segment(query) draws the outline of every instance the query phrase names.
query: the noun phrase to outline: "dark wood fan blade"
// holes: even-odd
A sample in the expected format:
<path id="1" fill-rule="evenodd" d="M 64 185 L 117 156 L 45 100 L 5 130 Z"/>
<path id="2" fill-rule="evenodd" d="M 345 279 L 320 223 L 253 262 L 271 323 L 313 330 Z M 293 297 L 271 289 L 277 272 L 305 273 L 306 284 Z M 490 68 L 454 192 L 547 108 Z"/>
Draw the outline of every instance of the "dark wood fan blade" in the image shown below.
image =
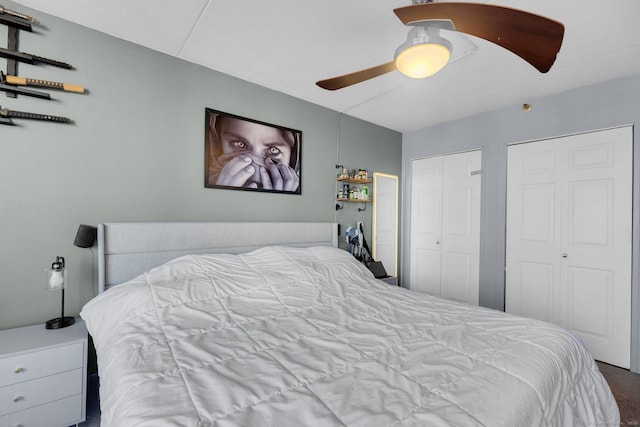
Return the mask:
<path id="1" fill-rule="evenodd" d="M 336 90 L 359 83 L 390 72 L 396 70 L 394 61 L 341 76 L 327 79 L 316 82 L 316 85 L 327 90 Z"/>
<path id="2" fill-rule="evenodd" d="M 399 19 L 407 25 L 421 21 L 439 19 L 447 19 L 453 21 L 457 31 L 475 36 L 487 40 L 500 46 L 519 56 L 541 72 L 546 73 L 552 66 L 561 47 L 564 33 L 564 25 L 559 22 L 527 12 L 506 7 L 476 3 L 425 3 L 398 8 L 394 10 Z"/>

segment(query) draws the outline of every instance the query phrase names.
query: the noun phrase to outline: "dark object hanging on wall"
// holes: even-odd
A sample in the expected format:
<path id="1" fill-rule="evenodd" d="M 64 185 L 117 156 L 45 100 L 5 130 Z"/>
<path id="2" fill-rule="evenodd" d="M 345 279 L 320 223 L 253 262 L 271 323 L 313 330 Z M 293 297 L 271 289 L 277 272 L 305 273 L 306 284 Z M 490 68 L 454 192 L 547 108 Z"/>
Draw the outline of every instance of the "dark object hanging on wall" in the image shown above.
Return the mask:
<path id="1" fill-rule="evenodd" d="M 48 100 L 51 99 L 50 94 L 43 92 L 35 91 L 23 88 L 19 88 L 14 86 L 7 85 L 7 76 L 0 70 L 0 91 L 3 91 L 16 94 L 20 94 Z"/>
<path id="2" fill-rule="evenodd" d="M 0 117 L 10 118 L 25 119 L 37 120 L 44 121 L 49 121 L 63 123 L 69 123 L 72 121 L 68 118 L 64 117 L 32 113 L 16 111 L 5 109 L 0 108 Z"/>
<path id="3" fill-rule="evenodd" d="M 62 62 L 26 53 L 10 50 L 11 49 L 0 48 L 0 57 L 11 59 L 30 64 L 38 63 L 38 62 L 62 68 L 69 69 L 73 69 L 72 65 Z"/>
<path id="4" fill-rule="evenodd" d="M 89 248 L 93 246 L 96 240 L 97 236 L 97 227 L 81 224 L 78 228 L 76 236 L 73 244 L 78 247 L 83 248 Z"/>
<path id="5" fill-rule="evenodd" d="M 7 32 L 7 48 L 11 50 L 18 50 L 18 38 L 19 30 L 14 27 L 8 27 Z M 18 61 L 11 59 L 6 59 L 6 70 L 8 74 L 17 75 L 18 73 Z M 6 92 L 6 96 L 10 98 L 17 98 L 17 94 L 13 92 Z"/>
<path id="6" fill-rule="evenodd" d="M 32 32 L 31 24 L 39 24 L 38 20 L 26 14 L 8 9 L 0 5 L 0 24 L 7 25 L 7 50 L 17 52 L 18 50 L 18 35 L 20 30 Z M 4 90 L 8 98 L 17 98 L 18 94 L 42 98 L 46 98 L 38 92 L 31 91 L 9 90 L 5 85 Z M 18 75 L 18 61 L 15 59 L 7 58 L 6 63 L 6 70 L 8 75 Z M 8 124 L 13 125 L 12 120 L 1 120 L 0 124 Z M 2 82 L 3 86 L 6 83 Z"/>
<path id="7" fill-rule="evenodd" d="M 5 8 L 4 7 L 0 5 L 0 15 L 4 15 L 5 17 L 9 17 L 17 18 L 23 20 L 28 21 L 32 23 L 39 24 L 39 20 L 35 18 L 25 14 Z"/>
<path id="8" fill-rule="evenodd" d="M 4 76 L 0 70 L 0 83 L 7 83 L 11 85 L 20 85 L 62 90 L 67 92 L 84 93 L 84 86 L 70 84 L 30 78 L 10 75 Z"/>
<path id="9" fill-rule="evenodd" d="M 12 17 L 5 14 L 0 14 L 0 24 L 6 25 L 11 27 L 30 32 L 32 32 L 32 28 L 30 23 L 18 18 Z"/>
<path id="10" fill-rule="evenodd" d="M 51 98 L 50 94 L 43 92 L 35 91 L 27 89 L 14 87 L 15 86 L 11 86 L 1 83 L 0 84 L 0 91 L 33 97 L 50 100 Z"/>

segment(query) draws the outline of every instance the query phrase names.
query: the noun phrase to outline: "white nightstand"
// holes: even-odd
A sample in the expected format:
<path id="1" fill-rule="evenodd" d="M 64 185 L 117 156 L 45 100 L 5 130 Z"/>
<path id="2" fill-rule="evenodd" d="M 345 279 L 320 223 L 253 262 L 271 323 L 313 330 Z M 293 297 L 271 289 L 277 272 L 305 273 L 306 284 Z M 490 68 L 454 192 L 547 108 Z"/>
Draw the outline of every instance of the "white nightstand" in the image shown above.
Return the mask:
<path id="1" fill-rule="evenodd" d="M 86 416 L 87 349 L 88 343 L 87 333 L 83 320 L 76 320 L 75 324 L 64 329 L 47 330 L 43 324 L 0 331 L 0 426 L 43 427 L 64 427 L 82 422 Z"/>

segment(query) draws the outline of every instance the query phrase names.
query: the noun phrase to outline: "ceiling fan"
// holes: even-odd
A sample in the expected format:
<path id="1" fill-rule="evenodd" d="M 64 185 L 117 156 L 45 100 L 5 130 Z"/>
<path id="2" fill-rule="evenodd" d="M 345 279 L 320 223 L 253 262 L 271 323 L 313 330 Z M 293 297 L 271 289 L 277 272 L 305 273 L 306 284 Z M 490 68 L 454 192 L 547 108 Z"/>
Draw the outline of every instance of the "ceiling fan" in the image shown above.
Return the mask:
<path id="1" fill-rule="evenodd" d="M 451 55 L 452 45 L 448 40 L 440 35 L 440 30 L 457 31 L 484 39 L 500 46 L 519 56 L 541 72 L 546 73 L 554 63 L 563 39 L 564 27 L 562 23 L 531 13 L 507 7 L 478 3 L 464 3 L 454 2 L 436 3 L 431 0 L 413 0 L 413 5 L 398 8 L 393 11 L 405 25 L 412 27 L 408 35 L 407 41 L 397 49 L 393 61 L 366 69 L 316 82 L 319 87 L 329 90 L 336 90 L 365 81 L 396 70 L 415 78 L 423 78 L 434 74 L 447 64 Z"/>

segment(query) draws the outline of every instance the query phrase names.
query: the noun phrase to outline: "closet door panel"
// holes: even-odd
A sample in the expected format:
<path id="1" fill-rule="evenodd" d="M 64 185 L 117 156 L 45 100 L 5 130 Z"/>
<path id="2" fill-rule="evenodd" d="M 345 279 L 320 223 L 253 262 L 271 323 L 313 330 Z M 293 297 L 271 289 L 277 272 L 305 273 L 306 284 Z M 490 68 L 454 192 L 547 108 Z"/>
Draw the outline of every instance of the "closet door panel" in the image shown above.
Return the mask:
<path id="1" fill-rule="evenodd" d="M 563 237 L 563 266 L 566 270 L 567 297 L 563 302 L 567 318 L 564 326 L 578 332 L 598 360 L 626 368 L 630 367 L 631 312 L 630 308 L 631 286 L 631 272 L 633 136 L 631 127 L 626 127 L 562 138 L 567 150 L 566 193 L 567 222 Z"/>
<path id="2" fill-rule="evenodd" d="M 412 276 L 411 289 L 414 290 L 428 293 L 439 296 L 441 291 L 441 255 L 440 250 L 417 249 L 415 252 L 415 258 L 411 258 L 419 260 L 412 265 Z"/>
<path id="3" fill-rule="evenodd" d="M 593 338 L 606 339 L 612 332 L 613 323 L 608 309 L 612 303 L 613 291 L 613 276 L 612 271 L 580 267 L 570 267 L 568 271 L 568 313 L 567 326 L 576 331 L 582 336 L 589 335 Z"/>
<path id="4" fill-rule="evenodd" d="M 479 298 L 479 237 L 480 217 L 481 151 L 476 151 L 443 156 L 443 162 L 444 176 L 443 180 L 442 249 L 442 275 L 441 292 L 442 296 L 477 305 Z"/>
<path id="5" fill-rule="evenodd" d="M 475 278 L 470 276 L 473 272 L 473 260 L 469 253 L 443 252 L 442 257 L 442 262 L 443 266 L 442 271 L 441 294 L 442 297 L 468 303 L 478 298 L 473 293 L 475 287 L 473 284 Z"/>
<path id="6" fill-rule="evenodd" d="M 560 308 L 557 304 L 561 294 L 558 286 L 561 280 L 561 238 L 560 234 L 562 197 L 558 182 L 562 178 L 559 166 L 563 163 L 562 154 L 557 152 L 556 145 L 549 141 L 543 141 L 533 144 L 522 144 L 510 146 L 508 151 L 507 210 L 507 240 L 505 310 L 511 313 L 555 323 L 560 323 Z"/>
<path id="7" fill-rule="evenodd" d="M 536 246 L 544 245 L 551 248 L 556 244 L 555 227 L 555 210 L 556 187 L 554 183 L 542 182 L 544 183 L 521 185 L 519 197 L 521 207 L 518 211 L 520 227 L 519 225 L 520 240 Z"/>
<path id="8" fill-rule="evenodd" d="M 598 360 L 628 368 L 630 363 L 630 326 L 632 202 L 632 127 L 626 127 L 510 146 L 508 150 L 506 291 L 505 300 L 506 311 L 553 322 L 578 333 Z M 534 266 L 549 265 L 547 275 L 535 270 Z"/>
<path id="9" fill-rule="evenodd" d="M 410 288 L 414 290 L 440 295 L 440 270 L 441 247 L 440 243 L 442 222 L 442 169 L 443 163 L 441 157 L 412 160 L 411 218 L 411 247 Z"/>
<path id="10" fill-rule="evenodd" d="M 519 276 L 512 292 L 520 297 L 514 299 L 512 308 L 522 316 L 534 318 L 550 322 L 554 321 L 553 303 L 557 296 L 555 294 L 557 290 L 557 269 L 555 265 L 547 263 L 525 262 L 520 262 L 515 267 L 515 273 Z"/>
<path id="11" fill-rule="evenodd" d="M 613 188 L 614 182 L 610 179 L 603 180 L 584 180 L 577 182 L 570 182 L 568 186 L 569 221 L 568 226 L 568 233 L 569 245 L 573 246 L 602 247 L 611 248 L 613 244 Z"/>

